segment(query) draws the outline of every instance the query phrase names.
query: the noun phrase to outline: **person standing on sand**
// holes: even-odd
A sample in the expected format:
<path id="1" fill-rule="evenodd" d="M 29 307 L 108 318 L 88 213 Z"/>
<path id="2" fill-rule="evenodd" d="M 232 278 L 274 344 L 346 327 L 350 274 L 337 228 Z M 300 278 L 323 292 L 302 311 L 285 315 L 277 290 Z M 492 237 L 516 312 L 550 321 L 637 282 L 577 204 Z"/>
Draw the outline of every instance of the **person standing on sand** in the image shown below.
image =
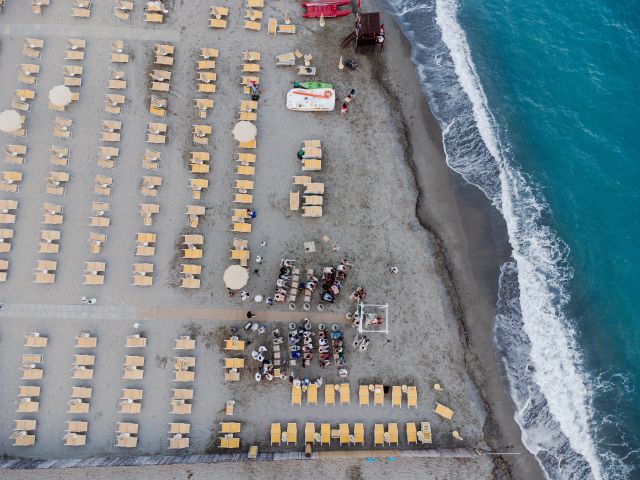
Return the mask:
<path id="1" fill-rule="evenodd" d="M 343 103 L 341 107 L 341 114 L 346 114 L 348 107 L 346 103 Z"/>

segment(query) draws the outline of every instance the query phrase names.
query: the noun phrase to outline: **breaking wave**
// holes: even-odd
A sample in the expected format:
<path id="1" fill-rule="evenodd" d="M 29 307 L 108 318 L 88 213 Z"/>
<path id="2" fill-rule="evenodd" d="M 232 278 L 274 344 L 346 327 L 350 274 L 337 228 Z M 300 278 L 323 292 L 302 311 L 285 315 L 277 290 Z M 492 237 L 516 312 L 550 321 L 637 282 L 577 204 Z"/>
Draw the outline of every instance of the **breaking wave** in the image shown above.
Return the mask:
<path id="1" fill-rule="evenodd" d="M 567 283 L 573 275 L 567 261 L 568 248 L 545 222 L 547 207 L 532 181 L 523 174 L 506 141 L 507 135 L 494 120 L 473 62 L 466 36 L 457 19 L 458 3 L 454 0 L 388 0 L 405 34 L 412 43 L 412 57 L 432 111 L 442 127 L 447 164 L 467 181 L 481 189 L 504 217 L 512 250 L 512 260 L 501 267 L 499 297 L 494 328 L 494 338 L 507 372 L 512 396 L 517 408 L 515 418 L 522 430 L 522 442 L 537 458 L 548 477 L 568 479 L 604 479 L 625 478 L 625 472 L 620 462 L 596 447 L 592 405 L 593 387 L 597 387 L 597 379 L 590 379 L 584 371 L 572 321 L 564 315 L 568 300 Z"/>

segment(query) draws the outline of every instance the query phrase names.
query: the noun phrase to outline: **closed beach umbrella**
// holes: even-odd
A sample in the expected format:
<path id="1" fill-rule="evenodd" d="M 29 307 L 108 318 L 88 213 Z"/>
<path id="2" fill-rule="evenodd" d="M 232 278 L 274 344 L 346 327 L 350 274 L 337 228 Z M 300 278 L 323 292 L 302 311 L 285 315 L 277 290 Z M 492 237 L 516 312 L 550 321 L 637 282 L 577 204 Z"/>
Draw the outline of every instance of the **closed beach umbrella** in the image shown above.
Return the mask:
<path id="1" fill-rule="evenodd" d="M 72 96 L 72 92 L 67 86 L 63 85 L 59 85 L 52 88 L 49 92 L 49 99 L 52 104 L 58 106 L 65 106 L 71 103 Z"/>
<path id="2" fill-rule="evenodd" d="M 0 113 L 0 130 L 7 133 L 11 133 L 16 131 L 20 129 L 21 125 L 20 120 L 20 114 L 15 110 L 6 110 Z"/>
<path id="3" fill-rule="evenodd" d="M 234 290 L 238 290 L 246 285 L 248 281 L 249 274 L 247 269 L 239 265 L 230 265 L 225 271 L 223 275 L 223 280 L 227 288 Z"/>
<path id="4" fill-rule="evenodd" d="M 235 139 L 239 142 L 246 142 L 251 141 L 255 139 L 257 134 L 257 130 L 256 126 L 252 123 L 248 121 L 239 121 L 235 126 L 232 132 Z"/>

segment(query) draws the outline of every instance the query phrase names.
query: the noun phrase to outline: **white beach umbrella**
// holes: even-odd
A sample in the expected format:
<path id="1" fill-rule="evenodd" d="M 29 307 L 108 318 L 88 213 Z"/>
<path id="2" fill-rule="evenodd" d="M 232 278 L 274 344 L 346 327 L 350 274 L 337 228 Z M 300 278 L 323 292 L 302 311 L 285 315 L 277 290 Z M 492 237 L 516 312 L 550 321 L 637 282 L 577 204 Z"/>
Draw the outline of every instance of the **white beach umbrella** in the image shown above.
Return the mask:
<path id="1" fill-rule="evenodd" d="M 256 125 L 248 121 L 239 121 L 235 126 L 232 132 L 235 139 L 239 142 L 246 142 L 251 141 L 255 139 L 257 134 L 257 130 Z"/>
<path id="2" fill-rule="evenodd" d="M 71 103 L 72 97 L 72 92 L 67 86 L 63 85 L 58 85 L 49 90 L 49 99 L 52 104 L 58 106 L 65 106 Z"/>
<path id="3" fill-rule="evenodd" d="M 228 267 L 225 271 L 223 275 L 223 280 L 227 288 L 234 290 L 238 290 L 246 285 L 248 281 L 249 274 L 247 269 L 241 266 L 236 264 Z"/>
<path id="4" fill-rule="evenodd" d="M 7 133 L 11 133 L 16 131 L 20 129 L 21 125 L 20 120 L 20 114 L 15 110 L 6 110 L 0 113 L 0 130 Z"/>

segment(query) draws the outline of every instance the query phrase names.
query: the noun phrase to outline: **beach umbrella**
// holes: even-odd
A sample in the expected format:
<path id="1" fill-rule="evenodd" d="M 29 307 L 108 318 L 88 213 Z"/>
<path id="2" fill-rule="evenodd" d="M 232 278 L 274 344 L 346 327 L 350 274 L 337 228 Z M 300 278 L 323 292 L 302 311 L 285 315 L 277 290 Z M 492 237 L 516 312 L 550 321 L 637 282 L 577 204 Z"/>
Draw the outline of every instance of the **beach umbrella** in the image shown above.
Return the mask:
<path id="1" fill-rule="evenodd" d="M 67 86 L 63 85 L 58 85 L 49 90 L 49 99 L 52 104 L 58 106 L 65 106 L 71 103 L 72 96 L 72 92 Z"/>
<path id="2" fill-rule="evenodd" d="M 241 266 L 236 264 L 228 267 L 225 271 L 223 275 L 223 280 L 227 288 L 234 290 L 238 290 L 246 285 L 248 281 L 249 274 L 247 269 Z"/>
<path id="3" fill-rule="evenodd" d="M 16 131 L 20 129 L 21 125 L 20 120 L 20 114 L 15 110 L 6 110 L 0 113 L 0 130 L 7 133 L 11 133 Z"/>
<path id="4" fill-rule="evenodd" d="M 232 132 L 235 139 L 239 142 L 246 142 L 251 141 L 255 139 L 257 134 L 257 130 L 256 126 L 252 123 L 248 121 L 239 121 L 235 126 Z"/>

